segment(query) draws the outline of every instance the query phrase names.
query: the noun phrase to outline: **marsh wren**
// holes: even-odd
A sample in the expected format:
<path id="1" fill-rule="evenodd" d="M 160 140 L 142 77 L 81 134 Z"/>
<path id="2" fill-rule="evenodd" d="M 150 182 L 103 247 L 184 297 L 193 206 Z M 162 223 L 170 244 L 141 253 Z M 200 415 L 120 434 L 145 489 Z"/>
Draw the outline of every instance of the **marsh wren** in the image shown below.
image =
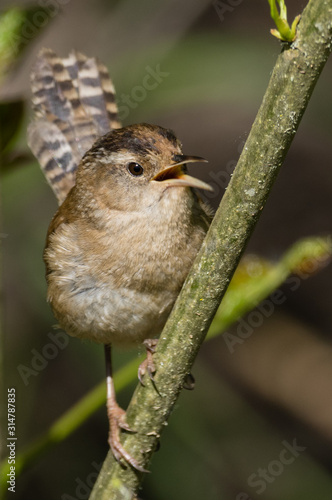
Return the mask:
<path id="1" fill-rule="evenodd" d="M 110 356 L 110 345 L 129 345 L 145 343 L 151 351 L 153 344 L 146 341 L 160 334 L 209 226 L 210 213 L 193 188 L 210 189 L 207 184 L 187 174 L 185 164 L 192 162 L 206 161 L 199 157 L 184 155 L 179 141 L 172 131 L 155 125 L 141 124 L 119 128 L 113 87 L 105 67 L 95 60 L 76 52 L 71 53 L 67 59 L 61 59 L 50 50 L 42 49 L 32 74 L 33 101 L 36 111 L 36 120 L 30 125 L 28 133 L 29 143 L 61 205 L 50 224 L 44 256 L 47 271 L 48 299 L 58 323 L 69 335 L 92 340 L 105 345 L 107 372 L 107 407 L 110 426 L 109 443 L 116 460 L 123 459 L 138 470 L 144 470 L 135 458 L 129 455 L 120 442 L 119 428 L 129 429 L 125 419 L 125 412 L 117 405 L 112 378 Z M 144 363 L 139 372 L 141 381 L 146 367 Z M 147 367 L 152 375 L 154 369 L 151 365 Z"/>

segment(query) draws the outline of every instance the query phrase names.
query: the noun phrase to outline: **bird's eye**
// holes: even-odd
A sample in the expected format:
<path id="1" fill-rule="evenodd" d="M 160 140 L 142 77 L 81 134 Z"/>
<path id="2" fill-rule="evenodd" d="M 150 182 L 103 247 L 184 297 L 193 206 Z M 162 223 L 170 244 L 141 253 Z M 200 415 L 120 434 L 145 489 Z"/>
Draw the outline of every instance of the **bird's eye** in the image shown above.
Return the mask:
<path id="1" fill-rule="evenodd" d="M 130 162 L 127 167 L 128 170 L 131 175 L 136 176 L 140 176 L 142 175 L 144 170 L 142 166 L 139 164 L 135 162 Z"/>

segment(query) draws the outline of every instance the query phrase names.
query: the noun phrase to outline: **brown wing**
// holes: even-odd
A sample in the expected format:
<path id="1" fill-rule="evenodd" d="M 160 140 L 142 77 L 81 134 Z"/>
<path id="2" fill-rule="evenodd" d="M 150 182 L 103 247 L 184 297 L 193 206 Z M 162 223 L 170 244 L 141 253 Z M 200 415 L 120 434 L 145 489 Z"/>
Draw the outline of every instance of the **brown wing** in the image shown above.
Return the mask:
<path id="1" fill-rule="evenodd" d="M 36 115 L 35 119 L 28 128 L 28 144 L 37 158 L 46 177 L 61 204 L 75 183 L 75 174 L 77 166 L 85 153 L 90 148 L 97 138 L 113 129 L 122 126 L 118 120 L 118 112 L 115 100 L 115 91 L 105 66 L 93 58 L 88 58 L 84 55 L 74 51 L 66 58 L 62 59 L 49 49 L 42 49 L 31 74 L 33 96 L 32 100 Z"/>

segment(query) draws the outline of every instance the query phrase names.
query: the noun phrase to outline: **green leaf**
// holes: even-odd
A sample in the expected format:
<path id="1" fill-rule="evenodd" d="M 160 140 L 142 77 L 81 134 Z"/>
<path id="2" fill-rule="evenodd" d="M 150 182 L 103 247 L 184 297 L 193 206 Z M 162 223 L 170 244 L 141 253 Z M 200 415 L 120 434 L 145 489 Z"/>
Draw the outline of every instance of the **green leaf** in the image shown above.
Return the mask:
<path id="1" fill-rule="evenodd" d="M 270 6 L 270 10 L 271 16 L 274 21 L 276 25 L 277 29 L 271 29 L 271 34 L 276 37 L 282 41 L 289 42 L 293 42 L 296 37 L 296 31 L 297 25 L 300 19 L 300 15 L 296 16 L 290 28 L 287 19 L 287 9 L 284 0 L 277 0 L 279 6 L 280 14 L 276 4 L 276 0 L 268 0 Z"/>

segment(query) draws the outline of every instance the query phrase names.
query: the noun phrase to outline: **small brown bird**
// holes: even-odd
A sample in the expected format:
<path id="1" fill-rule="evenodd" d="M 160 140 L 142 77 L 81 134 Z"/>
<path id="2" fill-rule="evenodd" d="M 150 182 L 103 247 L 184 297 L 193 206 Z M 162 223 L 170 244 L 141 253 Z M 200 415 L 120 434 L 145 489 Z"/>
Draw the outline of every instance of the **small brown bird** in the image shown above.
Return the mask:
<path id="1" fill-rule="evenodd" d="M 140 124 L 119 128 L 114 89 L 106 69 L 101 63 L 73 51 L 67 59 L 60 59 L 53 51 L 42 49 L 32 73 L 32 87 L 36 118 L 29 127 L 28 141 L 59 201 L 60 206 L 49 227 L 44 257 L 47 271 L 48 299 L 59 324 L 69 335 L 105 344 L 107 371 L 107 407 L 110 426 L 109 443 L 116 460 L 124 459 L 138 470 L 143 470 L 138 461 L 129 455 L 120 442 L 119 427 L 129 430 L 123 410 L 117 405 L 111 373 L 110 344 L 127 345 L 145 343 L 150 354 L 139 370 L 140 381 L 146 370 L 153 376 L 154 368 L 151 356 L 155 343 L 152 339 L 160 334 L 209 226 L 211 212 L 202 202 L 192 188 L 211 189 L 207 184 L 186 174 L 185 163 L 203 161 L 201 157 L 183 155 L 180 143 L 172 131 L 154 125 Z"/>

